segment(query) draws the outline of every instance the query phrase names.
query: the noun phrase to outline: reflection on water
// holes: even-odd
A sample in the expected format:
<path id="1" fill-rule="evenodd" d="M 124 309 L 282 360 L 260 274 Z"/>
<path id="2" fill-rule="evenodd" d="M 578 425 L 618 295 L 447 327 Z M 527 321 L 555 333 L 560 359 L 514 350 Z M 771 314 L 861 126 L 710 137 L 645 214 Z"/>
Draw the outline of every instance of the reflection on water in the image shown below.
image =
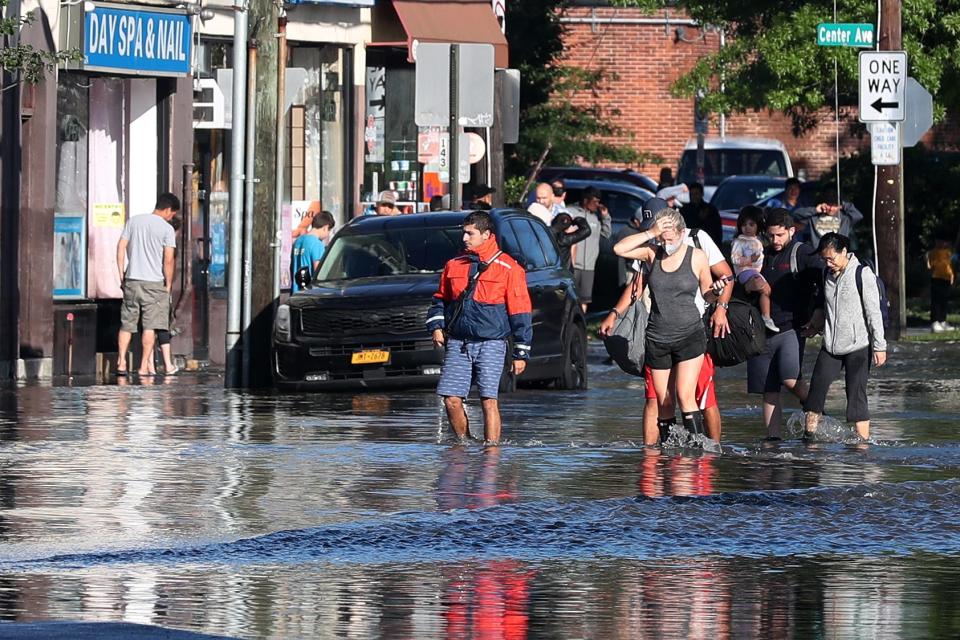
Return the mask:
<path id="1" fill-rule="evenodd" d="M 589 392 L 519 391 L 504 402 L 506 443 L 498 448 L 456 445 L 444 434 L 437 398 L 426 392 L 348 395 L 241 393 L 223 391 L 217 378 L 187 376 L 111 387 L 32 387 L 0 390 L 0 620 L 127 621 L 241 637 L 398 638 L 944 638 L 960 636 L 960 438 L 959 347 L 909 345 L 900 349 L 870 391 L 876 443 L 860 448 L 841 441 L 761 445 L 757 398 L 745 394 L 741 369 L 719 371 L 725 434 L 723 452 L 641 447 L 642 387 L 595 360 Z M 828 409 L 843 409 L 842 384 L 828 398 Z"/>

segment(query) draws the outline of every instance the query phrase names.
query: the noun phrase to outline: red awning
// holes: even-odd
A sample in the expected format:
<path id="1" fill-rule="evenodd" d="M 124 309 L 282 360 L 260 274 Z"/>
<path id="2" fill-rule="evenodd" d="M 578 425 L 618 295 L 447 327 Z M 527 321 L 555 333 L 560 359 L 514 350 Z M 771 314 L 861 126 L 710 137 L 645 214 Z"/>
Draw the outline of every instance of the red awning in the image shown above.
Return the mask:
<path id="1" fill-rule="evenodd" d="M 489 0 L 446 1 L 438 0 L 393 0 L 392 5 L 406 35 L 409 60 L 413 61 L 413 41 L 424 42 L 484 43 L 493 44 L 495 55 L 495 67 L 508 68 L 508 46 Z M 374 32 L 374 45 L 378 44 L 377 40 L 394 40 L 394 38 L 378 38 Z M 377 32 L 377 22 L 375 18 L 373 27 Z"/>

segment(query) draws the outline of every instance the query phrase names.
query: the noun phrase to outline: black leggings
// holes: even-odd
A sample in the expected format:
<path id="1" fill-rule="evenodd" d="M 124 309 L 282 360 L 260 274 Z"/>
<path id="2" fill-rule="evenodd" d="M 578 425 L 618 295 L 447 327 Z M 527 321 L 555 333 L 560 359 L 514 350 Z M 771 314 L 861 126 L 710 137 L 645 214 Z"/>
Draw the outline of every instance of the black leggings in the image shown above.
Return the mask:
<path id="1" fill-rule="evenodd" d="M 831 385 L 839 375 L 842 368 L 845 372 L 845 381 L 847 402 L 846 417 L 848 422 L 866 421 L 870 419 L 867 400 L 867 382 L 872 352 L 868 346 L 860 350 L 844 355 L 834 355 L 821 348 L 811 377 L 809 393 L 803 407 L 804 411 L 823 414 L 827 394 Z"/>
<path id="2" fill-rule="evenodd" d="M 171 342 L 172 336 L 170 330 L 155 330 L 156 339 L 158 344 L 162 346 Z"/>
<path id="3" fill-rule="evenodd" d="M 950 286 L 949 281 L 932 277 L 931 282 L 931 305 L 930 318 L 931 322 L 945 322 L 947 317 L 947 311 Z"/>

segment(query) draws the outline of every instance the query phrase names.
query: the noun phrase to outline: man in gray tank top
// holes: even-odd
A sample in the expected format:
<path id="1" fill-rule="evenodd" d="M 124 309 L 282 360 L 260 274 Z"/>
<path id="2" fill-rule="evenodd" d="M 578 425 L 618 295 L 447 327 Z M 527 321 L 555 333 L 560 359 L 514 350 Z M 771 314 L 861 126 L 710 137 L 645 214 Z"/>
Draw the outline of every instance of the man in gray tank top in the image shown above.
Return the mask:
<path id="1" fill-rule="evenodd" d="M 180 209 L 180 200 L 172 193 L 164 193 L 159 196 L 153 213 L 134 216 L 127 222 L 117 246 L 117 266 L 122 286 L 121 327 L 118 334 L 118 350 L 117 375 L 127 375 L 127 354 L 132 336 L 142 323 L 141 343 L 143 352 L 138 374 L 152 376 L 155 372 L 153 357 L 155 330 L 167 330 L 170 310 L 170 294 L 172 289 L 176 246 L 175 231 L 169 222 Z"/>

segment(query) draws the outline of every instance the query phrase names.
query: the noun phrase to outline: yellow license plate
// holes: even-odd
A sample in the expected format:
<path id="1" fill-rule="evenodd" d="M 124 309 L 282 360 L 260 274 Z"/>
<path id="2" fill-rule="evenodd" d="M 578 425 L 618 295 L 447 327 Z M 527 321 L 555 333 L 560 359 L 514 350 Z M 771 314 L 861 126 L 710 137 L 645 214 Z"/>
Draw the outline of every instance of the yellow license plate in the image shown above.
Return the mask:
<path id="1" fill-rule="evenodd" d="M 358 351 L 353 353 L 351 359 L 351 364 L 357 365 L 360 364 L 368 364 L 385 363 L 389 361 L 390 357 L 390 352 L 385 350 L 365 350 L 363 351 Z"/>

